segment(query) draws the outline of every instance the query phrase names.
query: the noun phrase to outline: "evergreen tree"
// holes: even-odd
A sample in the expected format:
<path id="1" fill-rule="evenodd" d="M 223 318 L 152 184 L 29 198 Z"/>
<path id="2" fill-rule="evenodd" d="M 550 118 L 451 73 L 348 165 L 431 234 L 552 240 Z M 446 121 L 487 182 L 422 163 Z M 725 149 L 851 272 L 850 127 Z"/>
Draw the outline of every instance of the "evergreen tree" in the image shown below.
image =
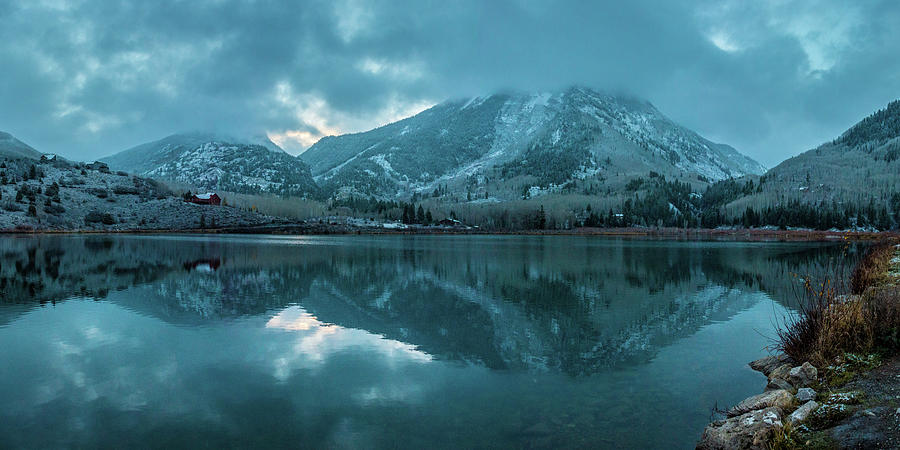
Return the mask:
<path id="1" fill-rule="evenodd" d="M 424 224 L 426 221 L 426 215 L 423 206 L 420 204 L 417 210 L 416 215 L 416 222 L 420 224 Z"/>

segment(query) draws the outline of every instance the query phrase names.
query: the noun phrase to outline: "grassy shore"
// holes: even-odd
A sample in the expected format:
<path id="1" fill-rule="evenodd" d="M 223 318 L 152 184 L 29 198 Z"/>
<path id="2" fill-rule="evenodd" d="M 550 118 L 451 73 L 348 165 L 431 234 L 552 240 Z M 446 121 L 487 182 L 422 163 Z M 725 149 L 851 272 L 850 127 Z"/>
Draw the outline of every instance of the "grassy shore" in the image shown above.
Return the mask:
<path id="1" fill-rule="evenodd" d="M 788 424 L 776 433 L 770 448 L 781 449 L 812 448 L 867 448 L 876 443 L 879 448 L 894 448 L 900 444 L 898 397 L 896 393 L 900 386 L 900 247 L 898 239 L 889 239 L 872 246 L 854 269 L 846 284 L 834 277 L 817 281 L 805 279 L 804 301 L 797 315 L 782 327 L 778 336 L 778 349 L 795 361 L 809 361 L 819 369 L 819 378 L 812 386 L 821 405 L 801 424 Z"/>
<path id="2" fill-rule="evenodd" d="M 799 314 L 785 324 L 779 332 L 779 349 L 796 361 L 808 361 L 818 366 L 826 366 L 836 358 L 848 353 L 868 353 L 876 350 L 893 353 L 900 350 L 900 249 L 895 238 L 872 246 L 854 269 L 848 283 L 841 282 L 838 276 L 820 280 L 806 279 Z"/>

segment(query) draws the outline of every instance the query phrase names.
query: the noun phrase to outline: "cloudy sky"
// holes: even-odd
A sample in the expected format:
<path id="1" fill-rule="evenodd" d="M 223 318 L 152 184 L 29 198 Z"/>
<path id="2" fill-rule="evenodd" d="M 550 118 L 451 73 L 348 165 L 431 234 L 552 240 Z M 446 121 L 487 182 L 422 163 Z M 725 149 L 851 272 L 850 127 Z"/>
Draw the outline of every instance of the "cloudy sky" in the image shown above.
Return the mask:
<path id="1" fill-rule="evenodd" d="M 713 140 L 730 144 L 768 166 L 834 137 L 849 126 L 900 95 L 900 5 L 895 1 L 631 1 L 627 2 L 507 0 L 439 1 L 389 1 L 330 0 L 299 2 L 203 0 L 118 1 L 0 0 L 0 130 L 10 132 L 38 149 L 80 159 L 100 157 L 178 131 L 205 130 L 246 134 L 266 133 L 292 153 L 298 153 L 323 135 L 362 131 L 412 114 L 448 98 L 486 94 L 502 89 L 549 90 L 576 84 L 629 92 L 648 99 L 671 118 Z"/>

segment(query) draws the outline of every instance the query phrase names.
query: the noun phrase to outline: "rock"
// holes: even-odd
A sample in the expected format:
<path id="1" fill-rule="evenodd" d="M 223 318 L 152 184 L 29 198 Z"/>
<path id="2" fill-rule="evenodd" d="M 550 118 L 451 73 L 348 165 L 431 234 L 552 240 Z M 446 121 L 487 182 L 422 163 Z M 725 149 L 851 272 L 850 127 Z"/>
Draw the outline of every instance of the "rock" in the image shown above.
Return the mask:
<path id="1" fill-rule="evenodd" d="M 806 362 L 800 366 L 792 368 L 789 372 L 788 379 L 794 386 L 801 387 L 805 387 L 817 381 L 818 378 L 817 373 L 817 369 L 808 362 Z"/>
<path id="2" fill-rule="evenodd" d="M 812 400 L 802 405 L 801 407 L 796 410 L 787 418 L 787 422 L 791 423 L 792 425 L 797 424 L 804 421 L 809 415 L 819 407 L 818 403 Z"/>
<path id="3" fill-rule="evenodd" d="M 792 367 L 790 364 L 783 364 L 769 373 L 768 378 L 770 380 L 776 379 L 789 380 L 789 374 Z"/>
<path id="4" fill-rule="evenodd" d="M 786 355 L 781 354 L 777 355 L 771 355 L 754 361 L 748 364 L 753 370 L 758 371 L 767 376 L 775 369 L 785 364 L 789 364 L 792 360 Z"/>
<path id="5" fill-rule="evenodd" d="M 764 409 L 751 412 L 709 425 L 704 431 L 700 441 L 696 449 L 708 450 L 731 449 L 762 449 L 767 448 L 776 431 L 784 427 L 781 418 L 783 413 L 780 407 L 770 407 Z"/>
<path id="6" fill-rule="evenodd" d="M 797 400 L 801 402 L 807 402 L 816 399 L 816 393 L 812 388 L 805 387 L 798 389 L 796 396 Z"/>
<path id="7" fill-rule="evenodd" d="M 770 407 L 777 407 L 783 409 L 790 407 L 793 402 L 793 397 L 788 390 L 781 389 L 781 390 L 770 391 L 746 399 L 730 409 L 727 413 L 727 417 L 733 417 L 745 414 L 751 411 L 764 409 Z"/>
<path id="8" fill-rule="evenodd" d="M 766 392 L 776 390 L 793 390 L 793 386 L 788 382 L 782 379 L 778 378 L 774 378 L 768 383 L 765 389 Z"/>
<path id="9" fill-rule="evenodd" d="M 883 448 L 894 447 L 885 443 L 886 436 L 880 428 L 881 416 L 886 416 L 890 414 L 890 409 L 883 407 L 876 407 L 871 410 L 861 411 L 854 415 L 845 422 L 831 429 L 830 433 L 832 438 L 840 448 Z"/>

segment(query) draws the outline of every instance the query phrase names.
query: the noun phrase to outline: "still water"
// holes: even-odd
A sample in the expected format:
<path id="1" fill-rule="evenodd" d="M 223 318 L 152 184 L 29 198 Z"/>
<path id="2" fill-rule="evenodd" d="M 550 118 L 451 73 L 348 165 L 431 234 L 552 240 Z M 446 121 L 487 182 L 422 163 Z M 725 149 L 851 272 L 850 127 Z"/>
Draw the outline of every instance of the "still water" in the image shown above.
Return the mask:
<path id="1" fill-rule="evenodd" d="M 574 237 L 426 236 L 267 237 L 263 236 L 42 236 L 0 237 L 0 447 L 336 447 L 340 448 L 527 447 L 691 448 L 716 407 L 732 404 L 761 390 L 766 380 L 745 364 L 767 353 L 776 319 L 790 309 L 799 275 L 839 262 L 855 249 L 836 244 L 685 242 Z"/>

